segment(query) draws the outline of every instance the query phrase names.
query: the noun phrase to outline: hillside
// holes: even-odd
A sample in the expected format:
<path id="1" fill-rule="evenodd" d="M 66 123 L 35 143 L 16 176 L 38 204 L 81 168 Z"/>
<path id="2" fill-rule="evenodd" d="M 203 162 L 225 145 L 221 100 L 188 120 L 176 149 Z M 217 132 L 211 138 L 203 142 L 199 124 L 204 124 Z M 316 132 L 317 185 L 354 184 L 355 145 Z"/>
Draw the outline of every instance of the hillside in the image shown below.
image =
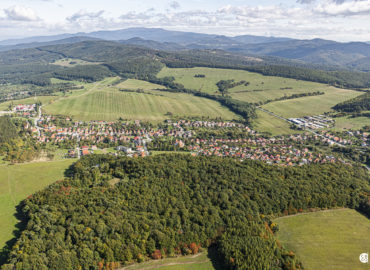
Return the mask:
<path id="1" fill-rule="evenodd" d="M 341 270 L 353 269 L 354 270 L 368 269 L 368 265 L 361 263 L 358 258 L 363 251 L 368 249 L 369 245 L 367 237 L 370 227 L 369 221 L 366 217 L 355 211 L 348 209 L 340 209 L 336 210 L 332 210 L 285 217 L 274 220 L 279 226 L 278 238 L 281 243 L 298 254 L 304 265 L 307 270 L 321 269 L 324 264 L 326 269 Z M 340 237 L 338 237 L 338 230 L 342 231 Z"/>
<path id="2" fill-rule="evenodd" d="M 193 157 L 186 155 L 161 155 L 143 159 L 122 158 L 94 155 L 77 162 L 74 167 L 74 178 L 57 183 L 27 199 L 22 207 L 29 220 L 25 229 L 10 253 L 7 268 L 20 264 L 26 268 L 37 265 L 39 269 L 79 268 L 110 267 L 133 262 L 142 262 L 150 258 L 156 259 L 177 254 L 197 254 L 200 245 L 205 248 L 213 243 L 217 245 L 220 258 L 231 268 L 246 269 L 247 267 L 285 269 L 284 265 L 302 269 L 294 254 L 279 247 L 274 236 L 275 227 L 266 215 L 276 213 L 296 213 L 298 209 L 336 207 L 355 207 L 365 202 L 364 191 L 368 190 L 367 172 L 361 169 L 338 164 L 315 165 L 292 168 L 280 168 L 253 161 L 240 162 L 232 159 L 212 157 Z M 108 181 L 117 177 L 120 181 L 112 186 Z M 249 253 L 240 253 L 244 247 Z"/>
<path id="3" fill-rule="evenodd" d="M 343 69 L 365 71 L 370 71 L 370 64 L 367 60 L 370 55 L 370 44 L 363 42 L 353 42 L 343 43 L 322 39 L 302 40 L 279 37 L 270 37 L 246 35 L 231 37 L 220 35 L 215 35 L 177 31 L 171 31 L 159 28 L 131 28 L 112 31 L 100 31 L 88 33 L 65 34 L 46 37 L 33 37 L 24 39 L 0 41 L 0 51 L 25 48 L 32 48 L 59 43 L 61 44 L 86 40 L 100 39 L 114 41 L 119 41 L 126 44 L 139 45 L 154 49 L 174 51 L 194 49 L 209 50 L 219 49 L 234 53 L 239 53 L 250 56 L 270 56 L 324 66 L 330 66 L 335 69 Z"/>
<path id="4" fill-rule="evenodd" d="M 230 119 L 238 119 L 239 117 L 219 104 L 215 101 L 210 100 L 185 94 L 180 94 L 170 93 L 152 90 L 164 87 L 142 81 L 134 80 L 126 81 L 115 86 L 111 84 L 118 78 L 111 78 L 96 83 L 85 85 L 85 90 L 72 93 L 64 97 L 56 98 L 53 102 L 44 104 L 43 111 L 50 114 L 67 115 L 79 120 L 118 120 L 119 118 L 137 120 L 155 121 L 156 122 L 164 120 L 168 118 L 169 114 L 181 117 L 191 116 Z M 139 92 L 126 90 L 140 90 Z"/>

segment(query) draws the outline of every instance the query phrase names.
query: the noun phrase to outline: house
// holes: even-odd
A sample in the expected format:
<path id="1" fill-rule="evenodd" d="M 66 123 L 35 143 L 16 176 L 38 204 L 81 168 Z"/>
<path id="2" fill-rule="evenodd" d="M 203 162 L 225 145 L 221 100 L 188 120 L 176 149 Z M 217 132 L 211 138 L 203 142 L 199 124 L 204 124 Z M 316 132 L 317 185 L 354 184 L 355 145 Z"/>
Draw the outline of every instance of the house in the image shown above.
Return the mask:
<path id="1" fill-rule="evenodd" d="M 90 154 L 89 150 L 85 150 L 87 149 L 83 150 L 82 149 L 82 154 L 83 156 L 88 155 Z"/>

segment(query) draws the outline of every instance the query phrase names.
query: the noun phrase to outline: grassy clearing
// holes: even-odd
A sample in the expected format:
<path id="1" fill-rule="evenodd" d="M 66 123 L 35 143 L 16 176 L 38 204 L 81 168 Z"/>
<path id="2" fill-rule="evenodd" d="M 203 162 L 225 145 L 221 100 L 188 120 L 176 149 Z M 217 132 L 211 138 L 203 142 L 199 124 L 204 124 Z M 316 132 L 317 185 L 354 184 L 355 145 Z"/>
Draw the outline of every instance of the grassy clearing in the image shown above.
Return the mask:
<path id="1" fill-rule="evenodd" d="M 370 126 L 370 118 L 366 117 L 357 117 L 353 118 L 349 117 L 345 116 L 347 117 L 343 117 L 335 118 L 335 127 L 332 129 L 338 131 L 349 129 L 356 130 L 358 130 L 362 128 L 367 125 L 368 126 Z"/>
<path id="2" fill-rule="evenodd" d="M 165 87 L 161 85 L 155 84 L 148 82 L 140 80 L 132 79 L 128 79 L 123 82 L 117 85 L 116 86 L 120 88 L 131 90 L 136 90 L 140 89 L 144 90 L 161 89 L 165 89 Z"/>
<path id="3" fill-rule="evenodd" d="M 269 99 L 275 99 L 287 95 L 291 95 L 297 93 L 303 93 L 319 91 L 323 91 L 329 88 L 329 86 L 323 84 L 279 77 L 269 76 L 264 76 L 260 74 L 241 70 L 220 69 L 212 68 L 195 68 L 163 68 L 157 77 L 171 76 L 175 77 L 175 81 L 182 84 L 187 88 L 206 92 L 214 94 L 219 94 L 216 84 L 218 81 L 223 80 L 233 79 L 237 82 L 243 80 L 251 83 L 247 86 L 243 85 L 230 89 L 229 92 L 232 98 L 254 103 L 253 102 L 265 101 Z M 195 78 L 194 74 L 201 74 L 205 75 L 205 78 Z"/>
<path id="4" fill-rule="evenodd" d="M 117 78 L 107 78 L 106 80 L 86 86 L 84 90 L 77 92 L 72 92 L 72 94 L 65 97 L 60 97 L 54 102 L 43 107 L 44 111 L 51 114 L 62 114 L 71 116 L 75 119 L 84 120 L 115 120 L 121 117 L 125 119 L 133 119 L 153 121 L 161 121 L 167 118 L 166 114 L 169 112 L 174 115 L 183 116 L 203 116 L 215 118 L 220 117 L 227 119 L 234 119 L 239 117 L 216 102 L 208 99 L 196 97 L 187 94 L 169 93 L 151 90 L 144 93 L 123 92 L 118 90 L 119 86 L 111 86 L 112 82 Z"/>
<path id="5" fill-rule="evenodd" d="M 267 132 L 274 136 L 276 135 L 293 134 L 301 132 L 299 131 L 291 129 L 290 128 L 290 124 L 287 122 L 277 118 L 265 112 L 258 110 L 257 109 L 257 114 L 258 118 L 254 121 L 254 125 L 253 127 L 256 131 L 261 132 Z"/>
<path id="6" fill-rule="evenodd" d="M 65 67 L 72 67 L 80 65 L 92 65 L 101 64 L 98 62 L 90 62 L 79 59 L 67 58 L 63 59 L 61 59 L 54 62 L 53 64 Z"/>
<path id="7" fill-rule="evenodd" d="M 279 240 L 288 248 L 294 251 L 304 264 L 305 269 L 310 270 L 321 269 L 346 270 L 350 269 L 355 270 L 368 269 L 369 265 L 360 263 L 359 259 L 359 255 L 370 250 L 369 234 L 370 232 L 370 221 L 364 216 L 354 210 L 348 209 L 333 210 L 303 214 L 287 217 L 279 218 L 275 220 L 280 229 L 278 236 Z"/>
<path id="8" fill-rule="evenodd" d="M 324 95 L 305 97 L 295 99 L 291 99 L 268 103 L 262 107 L 281 116 L 289 118 L 292 117 L 300 117 L 310 115 L 316 115 L 332 111 L 332 107 L 337 104 L 344 101 L 355 97 L 361 94 L 361 92 L 330 87 L 324 91 L 325 93 Z"/>
<path id="9" fill-rule="evenodd" d="M 35 97 L 25 99 L 9 101 L 2 103 L 0 103 L 0 110 L 7 110 L 10 104 L 16 105 L 19 104 L 33 104 L 39 101 L 43 103 L 43 104 L 47 104 L 58 98 L 59 97 L 53 96 L 41 96 L 34 98 Z"/>
<path id="10" fill-rule="evenodd" d="M 214 270 L 215 268 L 212 263 L 208 255 L 207 251 L 203 252 L 203 253 L 195 255 L 175 258 L 169 258 L 161 260 L 155 261 L 150 261 L 143 263 L 125 267 L 119 270 L 146 270 L 150 269 L 173 270 Z"/>
<path id="11" fill-rule="evenodd" d="M 0 168 L 0 250 L 5 244 L 5 243 L 13 238 L 13 234 L 12 233 L 18 221 L 14 215 L 16 212 L 16 207 L 20 202 L 28 196 L 50 184 L 64 177 L 64 172 L 75 160 L 63 160 L 65 161 L 32 163 L 17 165 L 1 165 Z"/>

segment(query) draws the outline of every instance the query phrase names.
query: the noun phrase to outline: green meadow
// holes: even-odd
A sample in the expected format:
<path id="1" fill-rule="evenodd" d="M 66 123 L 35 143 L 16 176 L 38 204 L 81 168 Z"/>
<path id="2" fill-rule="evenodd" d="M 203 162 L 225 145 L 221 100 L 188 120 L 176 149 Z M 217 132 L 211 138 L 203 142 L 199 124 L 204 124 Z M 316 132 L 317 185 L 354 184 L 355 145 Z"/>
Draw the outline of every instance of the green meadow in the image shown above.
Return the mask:
<path id="1" fill-rule="evenodd" d="M 322 91 L 326 93 L 324 95 L 312 96 L 303 97 L 295 99 L 289 99 L 280 101 L 272 102 L 262 106 L 264 108 L 279 115 L 287 118 L 321 114 L 326 112 L 330 112 L 333 110 L 331 108 L 337 104 L 346 100 L 351 99 L 361 94 L 361 92 L 343 89 L 333 88 L 335 87 L 329 87 L 324 91 Z"/>
<path id="2" fill-rule="evenodd" d="M 64 178 L 64 172 L 75 160 L 65 160 L 63 161 L 45 162 L 21 164 L 19 165 L 0 165 L 0 249 L 4 247 L 5 243 L 14 237 L 13 232 L 16 228 L 17 218 L 14 216 L 16 212 L 16 206 L 24 199 L 36 192 L 42 189 L 48 185 L 56 181 Z"/>
<path id="3" fill-rule="evenodd" d="M 338 209 L 318 212 L 301 214 L 279 218 L 275 220 L 279 227 L 278 238 L 283 245 L 294 252 L 303 263 L 304 269 L 311 270 L 323 269 L 328 270 L 356 270 L 369 269 L 369 264 L 362 264 L 359 260 L 359 254 L 370 251 L 370 223 L 369 219 L 352 209 Z"/>
<path id="4" fill-rule="evenodd" d="M 88 85 L 84 90 L 59 98 L 53 102 L 49 102 L 43 109 L 46 113 L 68 115 L 80 120 L 116 120 L 120 118 L 154 121 L 161 121 L 168 118 L 167 113 L 178 116 L 202 116 L 214 118 L 219 117 L 226 119 L 235 119 L 239 117 L 215 101 L 186 94 L 162 92 L 148 89 L 155 89 L 159 86 L 138 80 L 131 80 L 114 86 L 110 85 L 115 78 L 106 79 L 106 80 Z M 146 89 L 145 93 L 138 93 L 118 90 L 127 87 L 133 89 Z"/>
<path id="5" fill-rule="evenodd" d="M 256 73 L 240 70 L 209 68 L 195 67 L 197 68 L 163 68 L 157 76 L 160 77 L 172 76 L 175 78 L 175 82 L 183 84 L 187 88 L 215 94 L 219 94 L 218 89 L 216 85 L 219 80 L 228 80 L 232 79 L 238 82 L 243 80 L 249 82 L 249 86 L 241 85 L 228 90 L 232 98 L 252 103 L 266 100 L 279 98 L 285 95 L 290 95 L 298 93 L 305 93 L 319 91 L 324 91 L 330 88 L 329 86 L 318 83 L 286 78 L 271 76 L 266 76 Z M 203 78 L 193 77 L 197 74 L 201 74 L 206 76 Z"/>

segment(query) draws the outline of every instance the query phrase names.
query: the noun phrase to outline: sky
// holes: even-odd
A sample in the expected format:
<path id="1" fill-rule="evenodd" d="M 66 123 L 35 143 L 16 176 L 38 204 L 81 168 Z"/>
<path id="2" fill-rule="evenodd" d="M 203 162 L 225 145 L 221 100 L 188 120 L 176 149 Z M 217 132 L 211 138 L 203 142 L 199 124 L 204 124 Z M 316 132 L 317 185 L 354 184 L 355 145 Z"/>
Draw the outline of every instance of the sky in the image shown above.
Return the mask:
<path id="1" fill-rule="evenodd" d="M 137 0 L 0 0 L 0 40 L 23 37 L 66 33 L 89 32 L 100 30 L 113 30 L 134 27 L 158 27 L 170 30 L 176 30 L 232 36 L 248 34 L 253 35 L 287 37 L 303 39 L 321 38 L 342 41 L 370 41 L 370 0 L 249 0 Z"/>

